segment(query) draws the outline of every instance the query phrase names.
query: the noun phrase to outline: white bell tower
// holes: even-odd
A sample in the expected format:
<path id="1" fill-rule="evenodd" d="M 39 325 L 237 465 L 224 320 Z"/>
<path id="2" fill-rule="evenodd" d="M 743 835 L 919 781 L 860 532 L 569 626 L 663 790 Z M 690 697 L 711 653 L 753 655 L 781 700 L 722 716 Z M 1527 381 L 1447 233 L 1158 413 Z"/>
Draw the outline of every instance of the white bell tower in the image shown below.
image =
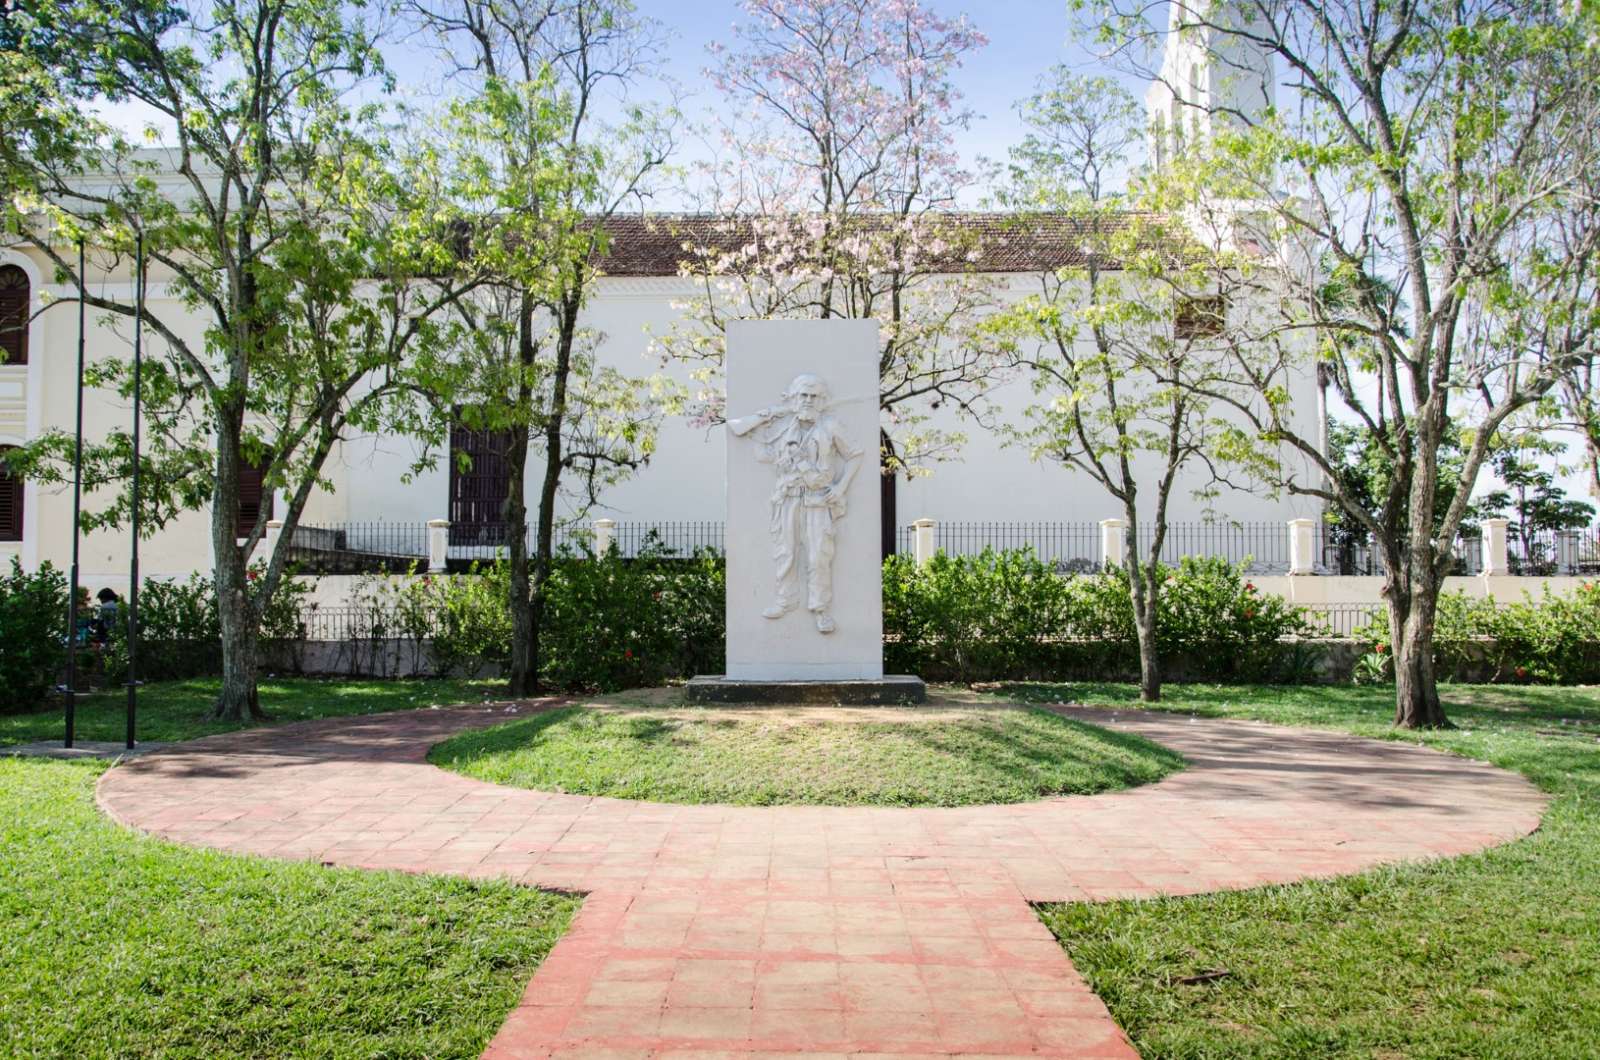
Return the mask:
<path id="1" fill-rule="evenodd" d="M 1160 169 L 1187 145 L 1207 137 L 1226 123 L 1250 124 L 1260 119 L 1275 103 L 1272 55 L 1263 47 L 1226 30 L 1231 26 L 1250 26 L 1250 16 L 1232 0 L 1170 0 L 1166 46 L 1160 71 L 1146 92 L 1151 161 Z"/>

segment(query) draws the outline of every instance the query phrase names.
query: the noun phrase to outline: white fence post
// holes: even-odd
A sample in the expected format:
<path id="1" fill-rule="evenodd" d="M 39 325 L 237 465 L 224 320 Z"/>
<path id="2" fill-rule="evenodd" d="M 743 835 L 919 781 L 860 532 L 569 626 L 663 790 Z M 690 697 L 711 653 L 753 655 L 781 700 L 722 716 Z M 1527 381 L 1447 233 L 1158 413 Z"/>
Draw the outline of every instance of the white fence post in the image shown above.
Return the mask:
<path id="1" fill-rule="evenodd" d="M 1289 575 L 1312 575 L 1315 569 L 1315 543 L 1314 536 L 1315 520 L 1307 518 L 1288 519 L 1289 537 Z"/>
<path id="2" fill-rule="evenodd" d="M 930 562 L 937 549 L 937 522 L 929 518 L 921 518 L 914 521 L 913 553 L 916 566 L 921 567 Z"/>
<path id="3" fill-rule="evenodd" d="M 1509 572 L 1508 557 L 1508 530 L 1509 520 L 1504 518 L 1491 518 L 1483 521 L 1482 536 L 1482 574 L 1487 575 L 1504 575 Z"/>
<path id="4" fill-rule="evenodd" d="M 593 521 L 594 541 L 594 549 L 597 557 L 603 557 L 609 553 L 615 540 L 615 520 L 608 518 L 601 518 Z"/>
<path id="5" fill-rule="evenodd" d="M 448 543 L 450 522 L 445 519 L 434 519 L 427 522 L 428 534 L 428 568 L 430 573 L 443 573 L 447 566 Z"/>
<path id="6" fill-rule="evenodd" d="M 276 549 L 277 545 L 284 524 L 282 519 L 268 519 L 263 535 L 258 544 L 254 559 L 264 562 L 269 562 Z"/>
<path id="7" fill-rule="evenodd" d="M 1119 518 L 1111 518 L 1100 521 L 1101 533 L 1101 566 L 1119 566 L 1123 565 L 1126 546 L 1126 531 L 1128 524 L 1126 520 Z"/>

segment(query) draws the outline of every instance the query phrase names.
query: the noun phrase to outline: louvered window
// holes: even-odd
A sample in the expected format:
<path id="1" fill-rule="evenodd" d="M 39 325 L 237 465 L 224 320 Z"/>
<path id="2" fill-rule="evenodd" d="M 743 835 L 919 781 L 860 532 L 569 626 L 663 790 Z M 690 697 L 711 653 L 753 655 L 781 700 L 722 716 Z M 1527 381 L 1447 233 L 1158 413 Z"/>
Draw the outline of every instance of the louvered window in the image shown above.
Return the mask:
<path id="1" fill-rule="evenodd" d="M 271 459 L 264 456 L 258 464 L 247 463 L 241 468 L 236 517 L 236 537 L 242 539 L 250 534 L 260 519 L 271 519 L 273 514 L 273 495 L 265 487 L 265 475 Z"/>
<path id="2" fill-rule="evenodd" d="M 8 264 L 0 267 L 0 365 L 26 365 L 28 356 L 27 331 L 30 295 L 30 287 L 27 275 L 19 266 Z"/>
<path id="3" fill-rule="evenodd" d="M 457 424 L 451 429 L 449 473 L 449 514 L 451 543 L 459 545 L 498 545 L 504 543 L 505 504 L 509 496 L 510 482 L 507 458 L 515 433 L 508 430 L 476 430 Z M 462 467 L 462 454 L 467 457 L 467 467 Z"/>
<path id="4" fill-rule="evenodd" d="M 0 541 L 21 541 L 23 536 L 24 496 L 24 484 L 21 478 L 10 471 L 4 462 L 8 449 L 0 449 Z"/>

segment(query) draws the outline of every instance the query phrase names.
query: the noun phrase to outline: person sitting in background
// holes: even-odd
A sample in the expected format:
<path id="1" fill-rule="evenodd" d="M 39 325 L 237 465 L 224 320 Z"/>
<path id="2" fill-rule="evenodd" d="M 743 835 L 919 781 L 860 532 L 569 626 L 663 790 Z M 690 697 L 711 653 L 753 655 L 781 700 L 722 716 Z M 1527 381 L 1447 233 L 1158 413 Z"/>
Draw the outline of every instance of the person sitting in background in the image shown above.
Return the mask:
<path id="1" fill-rule="evenodd" d="M 116 620 L 121 598 L 111 589 L 107 587 L 101 589 L 97 596 L 99 603 L 98 615 L 90 623 L 93 639 L 100 644 L 107 643 Z"/>

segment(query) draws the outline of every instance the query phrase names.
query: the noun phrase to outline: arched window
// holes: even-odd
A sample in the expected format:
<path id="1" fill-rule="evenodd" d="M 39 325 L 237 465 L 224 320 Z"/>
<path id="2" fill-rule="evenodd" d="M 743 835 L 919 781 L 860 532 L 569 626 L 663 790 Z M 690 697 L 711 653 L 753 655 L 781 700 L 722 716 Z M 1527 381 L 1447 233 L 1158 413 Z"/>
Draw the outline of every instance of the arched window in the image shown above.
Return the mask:
<path id="1" fill-rule="evenodd" d="M 27 273 L 15 264 L 0 265 L 0 365 L 26 365 L 28 357 L 28 324 L 30 297 L 30 286 Z"/>
<path id="2" fill-rule="evenodd" d="M 6 464 L 6 457 L 13 447 L 0 447 L 0 541 L 21 541 L 23 537 L 24 493 L 24 483 L 20 476 L 13 473 Z"/>

